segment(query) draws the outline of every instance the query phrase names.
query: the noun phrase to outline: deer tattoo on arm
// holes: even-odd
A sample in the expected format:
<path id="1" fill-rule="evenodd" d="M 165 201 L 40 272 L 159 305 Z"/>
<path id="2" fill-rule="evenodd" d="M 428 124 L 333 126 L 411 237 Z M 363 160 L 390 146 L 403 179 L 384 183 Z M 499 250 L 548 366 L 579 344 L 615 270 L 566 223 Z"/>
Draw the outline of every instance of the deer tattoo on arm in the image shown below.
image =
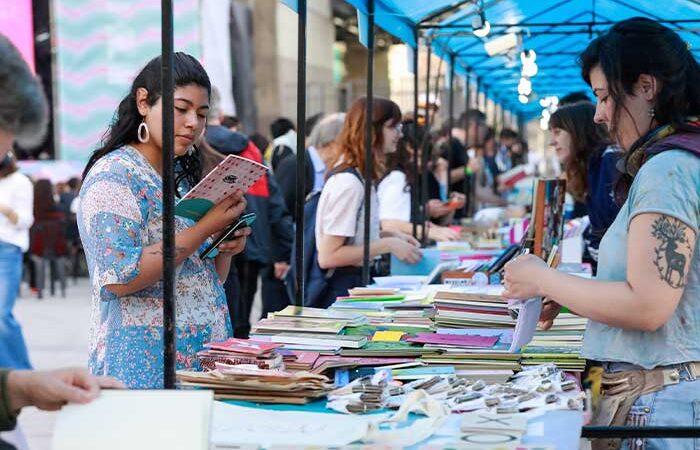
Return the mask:
<path id="1" fill-rule="evenodd" d="M 653 222 L 651 233 L 653 237 L 657 239 L 658 244 L 655 248 L 656 257 L 653 264 L 657 267 L 661 279 L 665 281 L 671 287 L 676 289 L 685 287 L 685 280 L 686 268 L 692 253 L 686 233 L 687 226 L 677 219 L 662 215 Z"/>

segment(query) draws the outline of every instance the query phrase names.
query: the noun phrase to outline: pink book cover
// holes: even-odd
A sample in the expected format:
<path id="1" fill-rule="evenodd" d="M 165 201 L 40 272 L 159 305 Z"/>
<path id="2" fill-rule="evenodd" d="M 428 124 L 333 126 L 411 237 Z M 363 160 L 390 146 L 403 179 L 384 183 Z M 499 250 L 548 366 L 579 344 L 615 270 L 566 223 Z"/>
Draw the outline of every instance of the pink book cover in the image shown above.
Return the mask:
<path id="1" fill-rule="evenodd" d="M 269 352 L 282 346 L 282 344 L 263 342 L 232 338 L 222 342 L 205 343 L 205 347 L 219 350 L 252 355 L 257 356 Z"/>
<path id="2" fill-rule="evenodd" d="M 319 352 L 303 351 L 295 351 L 290 352 L 296 356 L 296 358 L 294 361 L 295 364 L 300 364 L 313 365 L 320 356 Z"/>
<path id="3" fill-rule="evenodd" d="M 267 172 L 267 167 L 251 160 L 234 155 L 229 155 L 208 174 L 176 204 L 176 214 L 185 217 L 198 221 L 212 206 L 219 203 L 237 190 L 245 192 L 261 177 Z"/>
<path id="4" fill-rule="evenodd" d="M 411 342 L 426 344 L 449 345 L 490 348 L 497 343 L 499 338 L 496 336 L 481 336 L 459 335 L 446 334 L 426 333 L 417 333 L 416 337 L 410 337 L 404 340 Z"/>

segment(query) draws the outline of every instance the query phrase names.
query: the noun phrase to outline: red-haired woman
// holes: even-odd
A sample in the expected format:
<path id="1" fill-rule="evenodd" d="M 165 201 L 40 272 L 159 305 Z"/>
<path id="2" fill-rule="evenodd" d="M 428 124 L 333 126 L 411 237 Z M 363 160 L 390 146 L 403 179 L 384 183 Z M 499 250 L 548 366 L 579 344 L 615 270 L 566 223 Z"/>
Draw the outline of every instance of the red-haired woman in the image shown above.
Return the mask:
<path id="1" fill-rule="evenodd" d="M 415 263 L 421 259 L 418 242 L 410 236 L 400 233 L 380 233 L 378 201 L 375 187 L 383 172 L 385 155 L 394 152 L 401 135 L 401 111 L 395 103 L 387 99 L 375 98 L 373 102 L 372 139 L 373 174 L 371 180 L 364 180 L 366 154 L 365 143 L 366 99 L 361 97 L 352 104 L 347 113 L 344 126 L 338 138 L 338 153 L 327 175 L 327 179 L 319 200 L 315 230 L 319 266 L 323 269 L 329 269 L 329 285 L 324 306 L 328 306 L 339 296 L 347 295 L 348 289 L 361 285 L 361 266 L 363 258 L 364 226 L 365 207 L 364 202 L 364 182 L 371 182 L 370 229 L 370 257 L 374 258 L 382 254 L 389 253 L 406 262 Z"/>

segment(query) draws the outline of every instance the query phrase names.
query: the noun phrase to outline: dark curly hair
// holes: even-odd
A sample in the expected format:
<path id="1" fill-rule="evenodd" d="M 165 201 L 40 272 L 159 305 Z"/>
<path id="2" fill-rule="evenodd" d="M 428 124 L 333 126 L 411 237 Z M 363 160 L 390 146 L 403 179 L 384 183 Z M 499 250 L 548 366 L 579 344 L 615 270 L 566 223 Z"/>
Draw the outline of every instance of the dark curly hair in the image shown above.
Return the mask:
<path id="1" fill-rule="evenodd" d="M 600 67 L 608 83 L 608 91 L 616 106 L 611 119 L 610 135 L 619 141 L 618 126 L 621 112 L 625 107 L 624 103 L 625 97 L 633 94 L 633 87 L 641 74 L 651 75 L 659 81 L 661 87 L 654 104 L 655 117 L 658 124 L 679 126 L 683 124 L 687 116 L 700 114 L 700 67 L 685 41 L 676 33 L 667 27 L 651 19 L 636 17 L 616 23 L 604 34 L 593 40 L 578 58 L 584 80 L 590 85 L 590 74 L 593 68 Z M 633 178 L 625 173 L 621 178 L 616 189 L 619 200 L 625 200 Z"/>

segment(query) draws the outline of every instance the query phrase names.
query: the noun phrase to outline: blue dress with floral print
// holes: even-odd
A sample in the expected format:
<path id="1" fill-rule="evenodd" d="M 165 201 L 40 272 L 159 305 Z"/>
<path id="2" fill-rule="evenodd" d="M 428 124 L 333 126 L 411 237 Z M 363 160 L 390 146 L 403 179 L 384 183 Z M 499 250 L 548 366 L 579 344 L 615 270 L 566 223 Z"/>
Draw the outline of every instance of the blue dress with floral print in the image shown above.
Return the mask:
<path id="1" fill-rule="evenodd" d="M 92 290 L 92 301 L 89 367 L 93 374 L 114 376 L 131 388 L 163 388 L 162 300 L 163 296 L 162 281 L 140 291 L 121 297 L 114 296 L 105 286 L 113 284 L 127 284 L 139 274 L 139 264 L 143 248 L 162 241 L 162 200 L 161 177 L 135 148 L 125 146 L 101 158 L 93 167 L 85 179 L 80 194 L 78 225 L 88 263 Z M 206 342 L 225 339 L 232 334 L 224 290 L 216 271 L 213 258 L 200 259 L 197 251 L 176 268 L 176 315 L 177 369 L 198 368 L 196 354 Z M 176 234 L 194 224 L 192 220 L 176 217 Z"/>

